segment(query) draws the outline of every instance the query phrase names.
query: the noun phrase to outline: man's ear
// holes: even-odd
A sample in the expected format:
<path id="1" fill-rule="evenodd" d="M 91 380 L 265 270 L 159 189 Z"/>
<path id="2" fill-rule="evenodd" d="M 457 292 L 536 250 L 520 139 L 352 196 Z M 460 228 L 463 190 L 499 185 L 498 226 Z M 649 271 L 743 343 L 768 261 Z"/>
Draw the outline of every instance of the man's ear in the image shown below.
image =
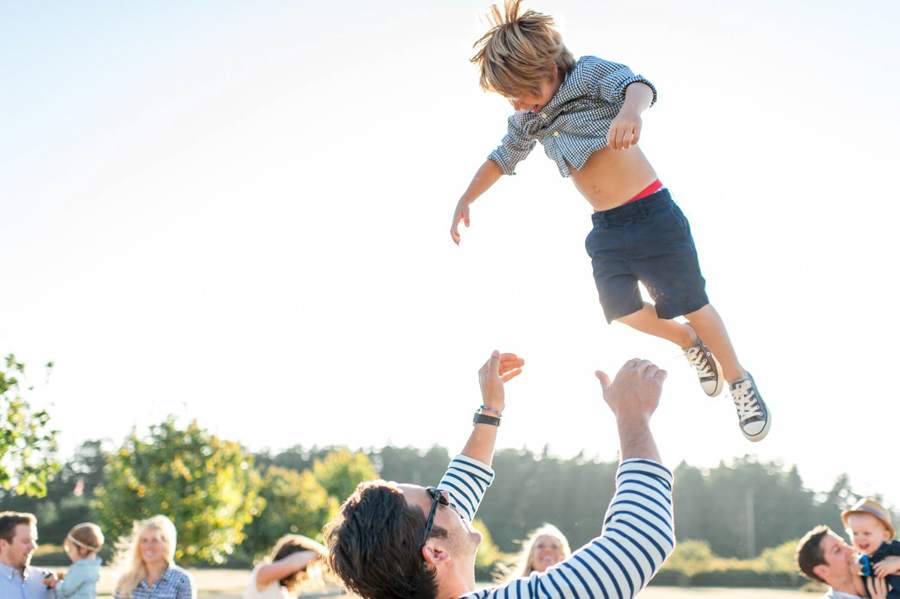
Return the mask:
<path id="1" fill-rule="evenodd" d="M 813 567 L 812 572 L 822 580 L 826 580 L 829 573 L 829 567 L 825 564 L 820 564 Z"/>
<path id="2" fill-rule="evenodd" d="M 447 550 L 438 538 L 431 537 L 422 548 L 422 557 L 429 566 L 437 566 L 449 562 L 452 558 Z"/>

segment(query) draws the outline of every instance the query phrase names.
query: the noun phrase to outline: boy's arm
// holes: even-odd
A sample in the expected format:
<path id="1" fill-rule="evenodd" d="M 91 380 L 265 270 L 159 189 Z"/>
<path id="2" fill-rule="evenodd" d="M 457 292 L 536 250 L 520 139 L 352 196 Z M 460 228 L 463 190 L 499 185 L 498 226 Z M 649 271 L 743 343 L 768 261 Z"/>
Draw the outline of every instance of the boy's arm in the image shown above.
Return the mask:
<path id="1" fill-rule="evenodd" d="M 642 127 L 641 114 L 652 104 L 654 97 L 654 90 L 643 82 L 633 82 L 625 89 L 625 100 L 618 114 L 611 123 L 607 139 L 609 146 L 616 150 L 627 149 L 638 143 Z"/>
<path id="2" fill-rule="evenodd" d="M 458 246 L 461 239 L 458 230 L 458 225 L 462 220 L 467 228 L 470 224 L 469 213 L 469 205 L 490 188 L 504 174 L 513 175 L 516 164 L 527 157 L 535 146 L 536 142 L 525 130 L 521 114 L 517 113 L 508 118 L 508 132 L 504 137 L 501 144 L 490 154 L 485 162 L 479 169 L 466 191 L 460 199 L 456 207 L 451 228 L 451 237 Z"/>
<path id="3" fill-rule="evenodd" d="M 499 165 L 493 160 L 488 159 L 479 169 L 468 187 L 458 202 L 454 214 L 451 230 L 451 237 L 458 246 L 461 238 L 458 231 L 458 225 L 462 220 L 467 228 L 470 224 L 469 211 L 469 205 L 490 188 L 502 175 Z"/>

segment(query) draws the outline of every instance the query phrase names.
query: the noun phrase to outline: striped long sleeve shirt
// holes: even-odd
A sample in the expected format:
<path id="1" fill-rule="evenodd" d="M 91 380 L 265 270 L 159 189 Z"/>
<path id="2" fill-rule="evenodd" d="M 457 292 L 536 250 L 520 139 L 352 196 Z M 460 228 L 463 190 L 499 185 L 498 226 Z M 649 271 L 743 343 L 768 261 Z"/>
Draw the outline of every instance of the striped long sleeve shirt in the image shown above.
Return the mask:
<path id="1" fill-rule="evenodd" d="M 546 153 L 556 164 L 562 177 L 570 176 L 569 164 L 578 171 L 582 168 L 591 154 L 605 147 L 610 126 L 624 102 L 626 90 L 630 84 L 638 82 L 648 85 L 653 91 L 652 105 L 657 100 L 657 92 L 652 83 L 640 75 L 636 75 L 627 66 L 588 55 L 579 59 L 548 104 L 538 114 L 525 110 L 517 111 L 508 118 L 508 132 L 501 144 L 487 157 L 496 163 L 504 174 L 513 175 L 517 163 L 528 156 L 539 140 Z"/>
<path id="2" fill-rule="evenodd" d="M 667 468 L 653 461 L 641 459 L 629 459 L 620 464 L 616 477 L 616 492 L 607 510 L 602 532 L 598 537 L 576 551 L 567 559 L 541 573 L 534 572 L 530 577 L 514 580 L 506 585 L 482 590 L 465 595 L 461 599 L 589 598 L 630 599 L 643 589 L 674 549 L 675 543 L 672 496 L 673 475 Z M 468 522 L 473 519 L 487 487 L 493 481 L 493 472 L 490 467 L 474 459 L 461 455 L 453 459 L 438 488 L 450 491 L 452 507 Z"/>

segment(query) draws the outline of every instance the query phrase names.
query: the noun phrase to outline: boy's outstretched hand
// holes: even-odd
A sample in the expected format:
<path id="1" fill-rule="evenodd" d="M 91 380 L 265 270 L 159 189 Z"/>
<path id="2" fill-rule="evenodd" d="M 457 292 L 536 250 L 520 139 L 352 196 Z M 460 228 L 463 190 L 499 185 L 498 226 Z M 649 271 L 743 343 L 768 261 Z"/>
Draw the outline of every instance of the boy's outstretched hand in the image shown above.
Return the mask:
<path id="1" fill-rule="evenodd" d="M 455 209 L 450 233 L 453 240 L 458 246 L 460 242 L 460 235 L 458 231 L 458 224 L 462 221 L 468 228 L 470 224 L 469 209 L 469 204 L 461 199 L 458 203 Z"/>

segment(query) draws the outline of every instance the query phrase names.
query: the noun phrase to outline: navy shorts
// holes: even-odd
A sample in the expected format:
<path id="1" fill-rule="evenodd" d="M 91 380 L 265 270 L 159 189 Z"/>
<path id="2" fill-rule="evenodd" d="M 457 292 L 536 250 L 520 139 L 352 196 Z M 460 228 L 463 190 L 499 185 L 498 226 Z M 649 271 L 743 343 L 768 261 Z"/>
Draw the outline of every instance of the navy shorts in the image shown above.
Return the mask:
<path id="1" fill-rule="evenodd" d="M 658 317 L 669 319 L 696 311 L 708 303 L 704 279 L 701 273 L 696 250 L 687 220 L 678 206 L 674 203 L 668 190 L 663 189 L 646 197 L 610 210 L 594 213 L 592 219 L 594 227 L 585 240 L 586 250 L 592 261 L 593 273 L 606 319 L 611 322 L 642 309 L 643 303 L 638 286 L 639 281 L 644 284 L 655 303 Z"/>

